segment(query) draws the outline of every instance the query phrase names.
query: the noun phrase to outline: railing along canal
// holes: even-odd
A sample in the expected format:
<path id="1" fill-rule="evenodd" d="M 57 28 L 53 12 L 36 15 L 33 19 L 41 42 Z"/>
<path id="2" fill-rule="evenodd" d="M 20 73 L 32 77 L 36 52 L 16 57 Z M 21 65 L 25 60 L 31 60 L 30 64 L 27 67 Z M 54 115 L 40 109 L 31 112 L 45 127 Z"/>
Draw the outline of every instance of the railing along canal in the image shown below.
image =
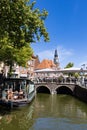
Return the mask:
<path id="1" fill-rule="evenodd" d="M 83 88 L 86 88 L 87 90 L 87 81 L 85 78 L 83 82 L 81 79 L 71 78 L 60 78 L 62 79 L 58 78 L 49 78 L 45 77 L 47 78 L 36 78 L 33 80 L 35 84 L 44 83 L 50 83 L 63 84 L 73 84 L 78 85 Z"/>

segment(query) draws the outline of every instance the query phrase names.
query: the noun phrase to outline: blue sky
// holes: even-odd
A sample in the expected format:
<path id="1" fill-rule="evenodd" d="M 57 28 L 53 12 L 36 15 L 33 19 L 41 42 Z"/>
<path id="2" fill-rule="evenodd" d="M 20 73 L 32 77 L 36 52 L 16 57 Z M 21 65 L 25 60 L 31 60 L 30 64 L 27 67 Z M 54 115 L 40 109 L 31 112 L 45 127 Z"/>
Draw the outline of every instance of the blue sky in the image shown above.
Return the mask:
<path id="1" fill-rule="evenodd" d="M 34 51 L 34 54 L 39 56 L 40 61 L 42 61 L 44 59 L 48 59 L 53 60 L 54 54 L 55 49 L 57 49 L 59 57 L 60 65 L 61 68 L 65 67 L 69 62 L 73 62 L 75 67 L 82 67 L 80 66 L 84 63 L 87 64 L 87 0 L 36 0 L 36 4 L 35 7 L 40 9 L 41 10 L 45 8 L 48 12 L 49 14 L 45 22 L 45 25 L 49 34 L 50 39 L 50 43 L 46 43 L 42 40 L 42 38 L 40 42 L 34 43 L 31 45 Z"/>

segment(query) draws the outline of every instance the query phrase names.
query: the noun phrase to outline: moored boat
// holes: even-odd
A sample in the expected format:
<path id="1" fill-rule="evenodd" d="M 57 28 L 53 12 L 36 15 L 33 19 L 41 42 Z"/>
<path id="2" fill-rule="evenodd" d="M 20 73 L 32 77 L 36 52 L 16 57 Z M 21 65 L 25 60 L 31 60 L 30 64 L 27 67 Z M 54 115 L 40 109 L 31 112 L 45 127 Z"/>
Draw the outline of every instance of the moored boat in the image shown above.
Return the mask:
<path id="1" fill-rule="evenodd" d="M 0 104 L 5 106 L 12 107 L 10 108 L 22 106 L 29 104 L 34 98 L 35 96 L 35 88 L 34 84 L 31 80 L 24 78 L 5 78 L 3 81 L 3 82 L 0 87 L 0 94 L 1 92 L 0 97 Z"/>

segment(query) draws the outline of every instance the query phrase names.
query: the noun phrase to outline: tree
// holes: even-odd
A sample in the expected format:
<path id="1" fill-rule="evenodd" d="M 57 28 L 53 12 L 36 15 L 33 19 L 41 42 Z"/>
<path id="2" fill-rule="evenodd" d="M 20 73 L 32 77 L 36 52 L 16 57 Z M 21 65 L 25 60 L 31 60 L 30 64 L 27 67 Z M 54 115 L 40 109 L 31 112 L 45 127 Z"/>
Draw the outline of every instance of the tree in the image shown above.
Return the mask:
<path id="1" fill-rule="evenodd" d="M 0 0 L 0 61 L 3 61 L 5 64 L 10 65 L 11 69 L 14 63 L 17 63 L 18 65 L 25 66 L 27 61 L 30 59 L 33 53 L 33 51 L 31 47 L 31 43 L 40 40 L 41 37 L 43 37 L 44 41 L 49 41 L 49 37 L 46 29 L 45 26 L 44 22 L 48 14 L 49 13 L 45 10 L 42 10 L 42 13 L 38 8 L 34 8 L 35 2 L 30 2 L 30 0 Z"/>
<path id="2" fill-rule="evenodd" d="M 80 75 L 77 71 L 75 74 L 74 72 L 74 77 L 77 79 Z"/>
<path id="3" fill-rule="evenodd" d="M 74 66 L 74 63 L 70 62 L 66 65 L 65 69 L 66 68 L 70 68 Z"/>
<path id="4" fill-rule="evenodd" d="M 74 66 L 74 63 L 70 62 L 64 67 L 66 68 L 70 68 Z M 73 72 L 69 72 L 68 75 L 69 76 L 73 76 L 75 74 Z"/>

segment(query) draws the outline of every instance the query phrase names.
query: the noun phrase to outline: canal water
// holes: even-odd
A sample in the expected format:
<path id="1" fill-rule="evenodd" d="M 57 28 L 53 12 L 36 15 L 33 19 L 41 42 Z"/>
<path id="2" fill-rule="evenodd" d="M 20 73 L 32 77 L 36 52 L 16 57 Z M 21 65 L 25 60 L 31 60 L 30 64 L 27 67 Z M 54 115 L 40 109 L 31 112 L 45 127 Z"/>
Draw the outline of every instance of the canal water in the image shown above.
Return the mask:
<path id="1" fill-rule="evenodd" d="M 0 108 L 0 130 L 87 130 L 87 104 L 80 101 L 71 96 L 67 95 L 57 95 L 41 94 L 37 94 L 35 98 L 32 103 L 28 106 L 12 110 L 13 111 L 5 110 L 3 107 L 3 111 L 1 107 Z"/>

